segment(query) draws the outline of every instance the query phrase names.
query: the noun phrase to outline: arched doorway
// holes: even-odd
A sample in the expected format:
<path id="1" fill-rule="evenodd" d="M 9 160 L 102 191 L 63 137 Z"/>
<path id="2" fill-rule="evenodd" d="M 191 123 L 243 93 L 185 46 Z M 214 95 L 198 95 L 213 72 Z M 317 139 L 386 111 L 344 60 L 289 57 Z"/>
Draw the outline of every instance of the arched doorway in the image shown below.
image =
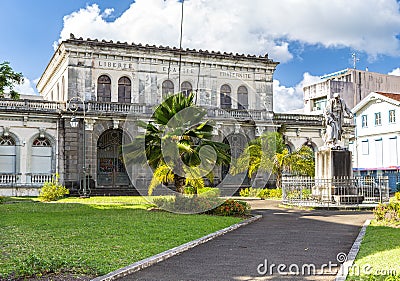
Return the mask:
<path id="1" fill-rule="evenodd" d="M 131 183 L 130 182 L 123 161 L 121 146 L 123 142 L 123 138 L 126 137 L 121 129 L 110 129 L 106 131 L 99 137 L 97 145 L 97 157 L 98 163 L 97 180 L 97 184 L 100 188 L 102 186 L 106 187 L 127 186 Z"/>
<path id="2" fill-rule="evenodd" d="M 241 134 L 231 134 L 224 138 L 224 143 L 229 145 L 230 147 L 230 151 L 231 159 L 237 159 L 243 152 L 248 142 L 247 137 Z M 230 165 L 223 165 L 221 168 L 221 181 L 225 178 L 229 171 L 230 167 Z M 247 185 L 250 183 L 250 179 L 248 177 L 246 171 L 246 175 L 242 185 Z"/>

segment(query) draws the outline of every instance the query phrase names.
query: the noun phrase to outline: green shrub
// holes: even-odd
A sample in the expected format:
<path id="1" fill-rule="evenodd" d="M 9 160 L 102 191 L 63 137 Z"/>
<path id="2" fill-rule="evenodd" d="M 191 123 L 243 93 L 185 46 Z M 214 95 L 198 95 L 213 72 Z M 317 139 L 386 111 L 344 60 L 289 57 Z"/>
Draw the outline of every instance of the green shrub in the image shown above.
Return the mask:
<path id="1" fill-rule="evenodd" d="M 216 197 L 220 196 L 220 192 L 219 188 L 209 187 L 203 187 L 197 189 L 197 193 L 199 196 L 204 197 Z M 191 195 L 192 195 L 196 194 L 195 188 L 191 186 L 187 186 L 184 190 L 184 194 Z"/>
<path id="2" fill-rule="evenodd" d="M 257 197 L 259 193 L 262 189 L 257 188 L 253 188 L 252 187 L 248 188 L 245 188 L 240 190 L 239 195 L 243 197 Z"/>
<path id="3" fill-rule="evenodd" d="M 184 194 L 191 195 L 195 194 L 195 188 L 191 186 L 186 186 L 184 189 Z"/>
<path id="4" fill-rule="evenodd" d="M 176 197 L 162 197 L 153 199 L 154 204 L 155 204 L 160 208 L 169 211 L 184 213 L 203 213 L 214 208 L 216 206 L 220 205 L 223 201 L 217 197 L 195 196 L 178 196 Z"/>
<path id="5" fill-rule="evenodd" d="M 69 190 L 59 183 L 58 178 L 59 180 L 59 178 L 58 174 L 57 174 L 53 176 L 51 181 L 49 182 L 45 182 L 39 192 L 39 199 L 42 201 L 55 201 L 63 197 L 68 194 L 69 194 Z"/>
<path id="6" fill-rule="evenodd" d="M 0 204 L 2 204 L 6 201 L 6 197 L 4 196 L 0 196 Z"/>
<path id="7" fill-rule="evenodd" d="M 311 197 L 312 193 L 311 189 L 302 189 L 302 199 L 309 199 Z"/>
<path id="8" fill-rule="evenodd" d="M 229 199 L 223 203 L 209 212 L 207 212 L 214 215 L 231 216 L 244 216 L 249 214 L 250 212 L 250 205 L 246 202 L 237 200 Z"/>
<path id="9" fill-rule="evenodd" d="M 394 197 L 396 201 L 400 201 L 400 191 L 398 192 L 396 192 Z"/>
<path id="10" fill-rule="evenodd" d="M 374 216 L 377 221 L 379 221 L 391 224 L 396 224 L 394 225 L 400 224 L 400 202 L 391 202 L 388 204 L 379 204 L 374 210 Z"/>
<path id="11" fill-rule="evenodd" d="M 276 188 L 274 189 L 269 189 L 269 198 L 280 199 L 282 198 L 282 189 L 280 188 Z"/>
<path id="12" fill-rule="evenodd" d="M 198 191 L 198 195 L 201 197 L 219 197 L 220 195 L 220 190 L 219 188 L 209 187 L 205 187 L 203 188 L 199 188 Z"/>
<path id="13" fill-rule="evenodd" d="M 261 190 L 260 190 L 257 196 L 258 197 L 262 198 L 260 199 L 265 199 L 270 197 L 270 190 L 266 188 Z"/>
<path id="14" fill-rule="evenodd" d="M 265 189 L 249 187 L 251 188 L 245 188 L 240 190 L 239 194 L 243 197 L 258 197 L 262 199 L 272 198 L 276 199 L 280 199 L 282 196 L 282 189 L 274 188 L 276 189 L 263 188 Z"/>

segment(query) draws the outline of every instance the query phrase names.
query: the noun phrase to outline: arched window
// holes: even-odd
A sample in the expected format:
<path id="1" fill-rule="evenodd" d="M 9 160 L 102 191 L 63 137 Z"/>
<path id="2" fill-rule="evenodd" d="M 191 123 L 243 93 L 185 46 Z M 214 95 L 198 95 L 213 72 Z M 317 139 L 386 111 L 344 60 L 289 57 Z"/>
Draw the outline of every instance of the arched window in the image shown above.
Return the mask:
<path id="1" fill-rule="evenodd" d="M 34 139 L 32 144 L 31 155 L 31 173 L 46 173 L 48 174 L 52 172 L 52 150 L 51 143 L 48 138 L 43 137 L 39 137 Z"/>
<path id="2" fill-rule="evenodd" d="M 186 81 L 184 81 L 181 85 L 181 92 L 186 96 L 187 96 L 191 93 L 193 89 L 192 88 L 192 84 L 190 82 Z"/>
<path id="3" fill-rule="evenodd" d="M 248 108 L 248 91 L 246 87 L 244 86 L 240 86 L 238 89 L 237 96 L 238 94 L 238 109 L 242 109 L 243 110 Z"/>
<path id="4" fill-rule="evenodd" d="M 0 139 L 0 172 L 3 173 L 15 173 L 16 171 L 16 143 L 14 139 L 10 136 L 1 136 Z"/>
<path id="5" fill-rule="evenodd" d="M 111 79 L 106 75 L 102 75 L 98 78 L 97 85 L 97 100 L 101 102 L 111 102 Z"/>
<path id="6" fill-rule="evenodd" d="M 162 84 L 162 94 L 163 98 L 173 93 L 174 93 L 174 85 L 172 81 L 170 80 L 165 80 Z"/>
<path id="7" fill-rule="evenodd" d="M 121 77 L 118 82 L 118 102 L 121 103 L 130 103 L 131 101 L 131 80 L 127 77 Z"/>
<path id="8" fill-rule="evenodd" d="M 231 109 L 232 104 L 231 97 L 231 89 L 229 85 L 225 84 L 221 86 L 220 91 L 220 107 L 224 109 Z"/>

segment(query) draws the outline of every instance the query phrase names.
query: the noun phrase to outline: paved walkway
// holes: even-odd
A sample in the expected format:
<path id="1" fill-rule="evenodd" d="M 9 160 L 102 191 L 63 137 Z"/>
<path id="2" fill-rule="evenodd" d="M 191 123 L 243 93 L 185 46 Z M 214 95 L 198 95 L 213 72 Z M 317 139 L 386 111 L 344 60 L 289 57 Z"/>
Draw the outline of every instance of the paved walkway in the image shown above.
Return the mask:
<path id="1" fill-rule="evenodd" d="M 314 276 L 306 275 L 297 276 L 293 275 L 288 276 L 278 274 L 276 265 L 270 273 L 271 264 L 283 264 L 295 271 L 295 264 L 301 269 L 304 264 L 314 264 L 319 274 L 322 264 L 338 264 L 337 255 L 342 252 L 348 253 L 362 226 L 366 219 L 372 218 L 372 211 L 343 211 L 321 210 L 308 211 L 280 208 L 277 201 L 259 200 L 251 202 L 254 214 L 262 214 L 263 218 L 255 222 L 189 250 L 177 256 L 172 257 L 162 262 L 117 280 L 152 280 L 163 281 L 194 280 L 198 281 L 211 280 L 334 280 L 337 272 L 326 272 L 323 276 L 319 275 Z M 267 269 L 259 264 L 267 263 Z M 257 268 L 262 272 L 266 274 L 259 274 Z M 282 271 L 289 272 L 288 268 Z"/>

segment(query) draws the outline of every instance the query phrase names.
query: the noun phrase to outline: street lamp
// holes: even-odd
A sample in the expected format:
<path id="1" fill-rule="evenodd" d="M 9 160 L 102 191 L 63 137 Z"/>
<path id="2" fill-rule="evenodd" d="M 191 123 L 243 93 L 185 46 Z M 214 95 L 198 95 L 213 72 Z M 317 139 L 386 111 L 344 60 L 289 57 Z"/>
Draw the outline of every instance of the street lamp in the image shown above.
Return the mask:
<path id="1" fill-rule="evenodd" d="M 79 120 L 76 118 L 75 114 L 76 112 L 79 108 L 79 103 L 82 103 L 83 109 L 83 164 L 82 166 L 84 180 L 83 178 L 83 186 L 84 187 L 80 186 L 80 190 L 84 191 L 83 192 L 80 197 L 87 198 L 88 198 L 90 193 L 90 188 L 87 187 L 86 161 L 86 134 L 85 130 L 86 124 L 86 114 L 85 101 L 81 98 L 77 96 L 70 99 L 67 104 L 67 109 L 73 113 L 73 115 L 71 118 L 70 123 L 71 127 L 76 128 L 77 128 L 79 124 Z"/>

